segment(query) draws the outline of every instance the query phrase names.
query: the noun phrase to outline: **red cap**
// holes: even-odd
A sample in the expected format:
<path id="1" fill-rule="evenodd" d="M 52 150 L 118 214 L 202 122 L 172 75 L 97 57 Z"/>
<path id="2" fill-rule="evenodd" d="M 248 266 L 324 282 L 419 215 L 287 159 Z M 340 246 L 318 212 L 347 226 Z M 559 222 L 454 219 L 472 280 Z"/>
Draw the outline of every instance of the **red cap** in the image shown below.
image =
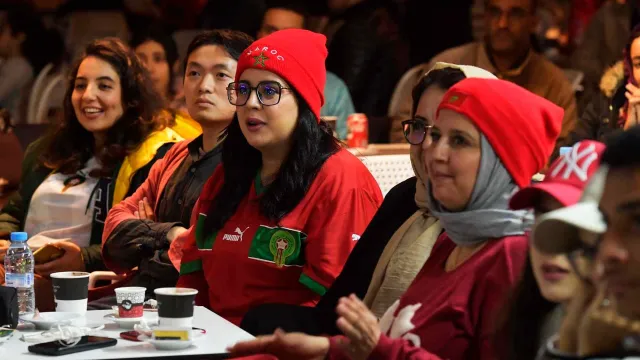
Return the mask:
<path id="1" fill-rule="evenodd" d="M 285 79 L 306 102 L 319 121 L 321 108 L 324 103 L 324 90 L 326 79 L 325 61 L 327 56 L 326 36 L 314 32 L 298 29 L 287 29 L 278 31 L 256 41 L 243 52 L 238 61 L 235 81 L 238 82 L 243 71 L 249 68 L 253 68 L 270 71 Z"/>
<path id="2" fill-rule="evenodd" d="M 551 102 L 519 86 L 507 81 L 496 79 L 466 78 L 448 90 L 438 108 L 436 118 L 436 124 L 441 109 L 449 109 L 464 115 L 471 120 L 488 141 L 517 185 L 522 189 L 530 184 L 532 176 L 546 165 L 555 145 L 562 123 L 564 110 Z"/>
<path id="3" fill-rule="evenodd" d="M 510 199 L 510 208 L 517 209 L 533 208 L 536 204 L 538 197 L 543 193 L 547 193 L 556 199 L 565 207 L 577 203 L 581 196 L 587 182 L 596 171 L 599 165 L 601 156 L 605 149 L 605 145 L 599 142 L 587 140 L 575 144 L 570 151 L 556 159 L 547 172 L 543 181 L 520 190 Z"/>

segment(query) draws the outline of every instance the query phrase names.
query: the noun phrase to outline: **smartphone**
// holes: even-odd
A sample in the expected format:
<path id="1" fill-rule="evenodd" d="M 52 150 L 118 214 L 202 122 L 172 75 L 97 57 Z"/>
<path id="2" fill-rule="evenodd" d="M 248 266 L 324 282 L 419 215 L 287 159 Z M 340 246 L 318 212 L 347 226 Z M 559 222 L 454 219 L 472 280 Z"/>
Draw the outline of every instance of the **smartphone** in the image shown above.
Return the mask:
<path id="1" fill-rule="evenodd" d="M 58 248 L 53 245 L 45 245 L 37 250 L 33 253 L 35 262 L 37 264 L 43 264 L 49 262 L 58 258 L 62 256 L 66 252 L 62 249 Z"/>
<path id="2" fill-rule="evenodd" d="M 120 337 L 126 340 L 138 342 L 140 342 L 141 341 L 137 338 L 141 335 L 140 334 L 138 331 L 126 331 L 128 332 L 124 332 L 120 333 Z"/>
<path id="3" fill-rule="evenodd" d="M 69 346 L 57 341 L 48 342 L 29 346 L 28 351 L 36 354 L 57 356 L 70 354 L 102 348 L 113 346 L 117 345 L 117 340 L 112 338 L 92 336 L 83 336 L 77 344 L 73 346 Z"/>

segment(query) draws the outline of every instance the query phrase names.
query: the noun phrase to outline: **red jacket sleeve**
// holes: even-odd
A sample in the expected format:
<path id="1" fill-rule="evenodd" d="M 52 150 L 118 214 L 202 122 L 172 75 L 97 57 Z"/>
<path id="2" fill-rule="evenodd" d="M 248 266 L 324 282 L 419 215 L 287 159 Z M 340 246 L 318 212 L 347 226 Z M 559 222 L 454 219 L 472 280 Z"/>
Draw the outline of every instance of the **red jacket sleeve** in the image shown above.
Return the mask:
<path id="1" fill-rule="evenodd" d="M 102 239 L 103 246 L 116 227 L 122 222 L 126 220 L 137 219 L 134 214 L 138 209 L 138 203 L 146 197 L 150 203 L 150 206 L 155 209 L 157 197 L 162 189 L 159 189 L 162 175 L 165 170 L 168 161 L 174 157 L 176 151 L 180 151 L 181 146 L 173 146 L 163 158 L 157 160 L 151 168 L 147 179 L 137 189 L 131 196 L 124 199 L 110 210 L 106 219 L 103 232 Z"/>
<path id="2" fill-rule="evenodd" d="M 159 243 L 158 238 L 164 238 L 167 232 L 174 224 L 158 227 L 149 227 L 150 221 L 140 221 L 134 214 L 138 209 L 138 203 L 146 197 L 150 203 L 151 208 L 155 208 L 161 180 L 169 159 L 175 156 L 175 151 L 178 147 L 174 145 L 164 157 L 156 161 L 151 168 L 147 178 L 130 197 L 124 199 L 110 210 L 105 221 L 102 237 L 102 252 L 103 260 L 107 268 L 118 273 L 126 272 L 138 265 L 139 247 L 135 244 L 144 240 L 155 244 Z"/>
<path id="3" fill-rule="evenodd" d="M 371 194 L 368 190 L 357 188 L 343 191 L 328 201 L 322 201 L 314 210 L 306 230 L 307 236 L 305 251 L 306 263 L 299 281 L 318 294 L 323 295 L 332 284 L 341 271 L 351 251 L 373 217 L 377 211 L 382 201 L 382 195 L 378 193 Z M 315 305 L 310 303 L 305 305 Z"/>

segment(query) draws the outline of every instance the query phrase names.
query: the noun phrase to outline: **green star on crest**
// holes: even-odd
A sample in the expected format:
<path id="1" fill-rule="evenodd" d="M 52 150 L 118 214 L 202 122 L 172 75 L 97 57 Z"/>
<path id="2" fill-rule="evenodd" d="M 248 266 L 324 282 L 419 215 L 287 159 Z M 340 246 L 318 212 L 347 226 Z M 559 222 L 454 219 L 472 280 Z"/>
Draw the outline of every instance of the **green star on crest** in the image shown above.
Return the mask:
<path id="1" fill-rule="evenodd" d="M 266 67 L 265 61 L 269 59 L 269 57 L 265 56 L 263 51 L 262 53 L 261 51 L 260 55 L 255 56 L 253 57 L 255 62 L 254 61 L 254 65 L 259 65 L 263 67 Z"/>

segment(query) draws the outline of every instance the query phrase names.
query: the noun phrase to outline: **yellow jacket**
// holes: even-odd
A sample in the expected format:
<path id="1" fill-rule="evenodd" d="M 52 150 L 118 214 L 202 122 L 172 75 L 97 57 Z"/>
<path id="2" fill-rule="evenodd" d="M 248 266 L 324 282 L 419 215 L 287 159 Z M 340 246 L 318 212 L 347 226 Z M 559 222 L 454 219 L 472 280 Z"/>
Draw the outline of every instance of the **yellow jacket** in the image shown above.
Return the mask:
<path id="1" fill-rule="evenodd" d="M 137 150 L 126 157 L 123 162 L 119 170 L 115 185 L 112 206 L 123 200 L 129 189 L 132 178 L 136 171 L 148 164 L 154 157 L 161 146 L 167 143 L 176 143 L 185 139 L 176 131 L 170 128 L 166 128 L 162 130 L 154 132 L 147 137 Z"/>
<path id="2" fill-rule="evenodd" d="M 186 140 L 191 140 L 202 134 L 202 129 L 200 125 L 187 114 L 177 110 L 174 117 L 175 123 L 171 128 L 172 129 Z"/>

